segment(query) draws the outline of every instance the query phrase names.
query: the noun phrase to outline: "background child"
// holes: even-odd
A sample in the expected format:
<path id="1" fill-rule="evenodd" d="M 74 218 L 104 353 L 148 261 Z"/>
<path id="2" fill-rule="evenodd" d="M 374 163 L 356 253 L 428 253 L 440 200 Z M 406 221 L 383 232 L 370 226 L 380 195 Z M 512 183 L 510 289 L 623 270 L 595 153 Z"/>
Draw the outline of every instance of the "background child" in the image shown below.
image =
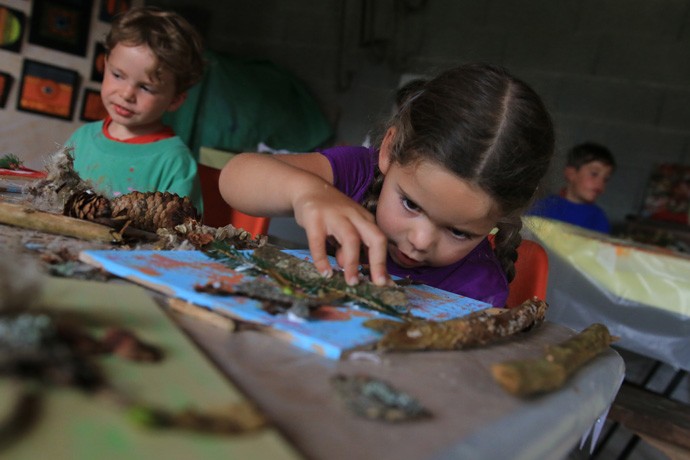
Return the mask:
<path id="1" fill-rule="evenodd" d="M 389 123 L 378 149 L 357 146 L 331 148 L 318 153 L 279 155 L 241 154 L 230 160 L 221 173 L 220 190 L 225 199 L 232 207 L 253 215 L 294 215 L 297 222 L 305 229 L 315 267 L 326 276 L 332 269 L 327 258 L 327 241 L 336 245 L 336 258 L 350 284 L 357 284 L 360 249 L 364 245 L 373 282 L 380 285 L 387 283 L 389 273 L 501 306 L 505 305 L 522 224 L 520 214 L 528 204 L 547 169 L 553 150 L 554 138 L 551 120 L 541 100 L 534 91 L 499 67 L 481 64 L 467 64 L 449 70 L 430 80 L 405 102 Z M 496 226 L 495 253 L 486 237 Z"/>
<path id="2" fill-rule="evenodd" d="M 608 148 L 598 144 L 589 142 L 574 146 L 569 153 L 564 173 L 566 184 L 559 195 L 551 195 L 537 201 L 529 213 L 534 215 L 558 220 L 599 232 L 610 233 L 611 229 L 610 223 L 605 213 L 594 201 L 605 191 L 606 185 L 616 166 L 615 160 Z"/>
<path id="3" fill-rule="evenodd" d="M 196 162 L 188 148 L 161 120 L 164 113 L 178 109 L 186 98 L 186 91 L 202 77 L 203 69 L 201 38 L 192 26 L 181 16 L 151 7 L 133 8 L 115 20 L 105 42 L 106 54 L 104 77 L 101 88 L 101 98 L 109 116 L 105 120 L 84 125 L 75 131 L 65 145 L 74 147 L 75 169 L 83 179 L 92 181 L 100 192 L 112 197 L 135 191 L 166 191 L 189 197 L 199 212 L 203 212 Z"/>

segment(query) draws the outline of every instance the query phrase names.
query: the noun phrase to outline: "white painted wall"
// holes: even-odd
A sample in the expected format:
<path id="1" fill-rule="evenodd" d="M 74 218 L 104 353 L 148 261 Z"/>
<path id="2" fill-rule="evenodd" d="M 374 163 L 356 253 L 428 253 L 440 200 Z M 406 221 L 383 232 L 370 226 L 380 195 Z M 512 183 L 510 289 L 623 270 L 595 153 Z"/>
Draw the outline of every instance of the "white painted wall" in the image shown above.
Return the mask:
<path id="1" fill-rule="evenodd" d="M 57 150 L 67 139 L 73 131 L 83 123 L 79 119 L 79 111 L 84 88 L 100 89 L 100 83 L 90 81 L 91 63 L 94 51 L 94 42 L 103 40 L 109 29 L 109 24 L 98 20 L 99 0 L 94 0 L 89 42 L 87 49 L 87 55 L 83 57 L 28 43 L 29 26 L 32 2 L 25 0 L 2 0 L 2 5 L 18 10 L 24 11 L 27 17 L 27 25 L 20 54 L 0 49 L 0 70 L 9 73 L 15 78 L 5 108 L 0 110 L 0 154 L 13 153 L 23 160 L 26 166 L 36 169 L 42 169 L 45 156 Z M 73 119 L 69 121 L 16 110 L 21 74 L 23 58 L 30 59 L 62 67 L 70 68 L 78 71 L 81 78 Z M 135 5 L 143 4 L 143 0 L 131 2 Z"/>

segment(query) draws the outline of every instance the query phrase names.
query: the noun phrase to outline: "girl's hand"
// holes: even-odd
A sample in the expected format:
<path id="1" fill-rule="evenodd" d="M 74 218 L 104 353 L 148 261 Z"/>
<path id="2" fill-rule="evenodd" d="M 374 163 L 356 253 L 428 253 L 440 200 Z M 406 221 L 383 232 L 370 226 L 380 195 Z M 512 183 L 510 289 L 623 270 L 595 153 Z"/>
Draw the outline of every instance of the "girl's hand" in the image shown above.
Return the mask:
<path id="1" fill-rule="evenodd" d="M 374 215 L 329 184 L 325 183 L 319 190 L 309 189 L 295 199 L 293 206 L 295 219 L 305 230 L 314 264 L 318 271 L 326 276 L 332 275 L 332 268 L 327 257 L 327 241 L 336 241 L 336 259 L 339 266 L 343 268 L 346 281 L 351 285 L 357 284 L 359 280 L 360 253 L 363 245 L 366 250 L 372 281 L 377 285 L 386 285 L 389 280 L 386 268 L 386 257 L 387 239 L 375 223 Z"/>

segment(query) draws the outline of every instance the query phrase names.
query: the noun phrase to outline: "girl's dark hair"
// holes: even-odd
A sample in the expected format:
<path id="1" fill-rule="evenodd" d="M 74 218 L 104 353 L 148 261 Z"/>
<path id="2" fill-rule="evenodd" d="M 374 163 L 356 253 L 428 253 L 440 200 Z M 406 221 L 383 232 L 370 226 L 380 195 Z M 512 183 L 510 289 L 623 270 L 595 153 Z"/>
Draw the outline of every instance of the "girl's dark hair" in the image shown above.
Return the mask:
<path id="1" fill-rule="evenodd" d="M 148 46 L 159 61 L 155 76 L 160 80 L 160 72 L 164 68 L 172 72 L 175 82 L 175 89 L 177 94 L 184 92 L 201 79 L 204 69 L 202 38 L 194 27 L 185 19 L 177 13 L 160 9 L 156 7 L 135 7 L 116 17 L 108 34 L 105 41 L 105 46 L 107 55 L 119 43 L 129 46 L 137 46 L 144 45 Z"/>
<path id="2" fill-rule="evenodd" d="M 482 63 L 469 63 L 448 70 L 428 81 L 415 94 L 411 95 L 387 125 L 396 129 L 392 145 L 392 161 L 405 165 L 420 160 L 433 161 L 485 191 L 497 204 L 503 217 L 497 225 L 499 231 L 495 237 L 495 252 L 510 282 L 515 274 L 514 263 L 517 258 L 516 248 L 521 243 L 522 212 L 531 204 L 538 186 L 547 171 L 554 149 L 554 135 L 552 121 L 540 97 L 525 83 L 511 75 L 503 67 Z M 384 178 L 380 172 L 363 204 L 374 213 Z"/>

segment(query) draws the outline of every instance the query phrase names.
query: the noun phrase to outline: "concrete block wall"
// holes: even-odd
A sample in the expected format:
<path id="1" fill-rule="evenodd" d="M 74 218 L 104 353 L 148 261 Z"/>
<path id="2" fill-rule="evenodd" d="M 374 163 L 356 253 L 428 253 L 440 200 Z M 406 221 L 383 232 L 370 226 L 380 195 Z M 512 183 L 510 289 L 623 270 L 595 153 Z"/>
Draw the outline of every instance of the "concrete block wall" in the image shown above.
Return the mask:
<path id="1" fill-rule="evenodd" d="M 610 147 L 620 165 L 600 203 L 616 223 L 639 210 L 651 169 L 661 162 L 690 163 L 690 0 L 483 0 L 315 0 L 292 2 L 273 0 L 255 2 L 199 0 L 194 5 L 214 11 L 206 28 L 209 47 L 237 55 L 268 58 L 292 71 L 306 83 L 336 125 L 338 143 L 357 143 L 387 114 L 400 76 L 406 73 L 429 74 L 459 62 L 481 60 L 503 64 L 541 93 L 553 116 L 557 131 L 557 154 L 546 182 L 546 191 L 556 191 L 561 185 L 565 153 L 573 144 L 591 139 Z M 174 8 L 180 4 L 175 0 L 156 2 Z"/>
<path id="2" fill-rule="evenodd" d="M 290 70 L 307 85 L 337 129 L 336 143 L 358 143 L 389 114 L 395 90 L 403 74 L 429 74 L 462 61 L 483 60 L 501 64 L 532 85 L 543 97 L 555 120 L 557 132 L 557 154 L 544 189 L 554 191 L 560 187 L 565 151 L 575 143 L 587 140 L 599 141 L 612 149 L 620 165 L 601 203 L 614 221 L 621 221 L 627 215 L 638 211 L 651 169 L 660 162 L 690 162 L 690 0 L 355 0 L 247 1 L 233 0 L 157 0 L 145 2 L 185 12 L 205 35 L 210 49 L 253 59 L 268 59 Z M 30 165 L 42 165 L 36 155 L 52 152 L 55 143 L 63 142 L 78 124 L 15 112 L 10 102 L 0 113 L 3 151 L 28 152 Z M 27 44 L 23 54 L 32 58 L 68 59 L 64 54 Z M 2 51 L 3 65 L 16 73 L 22 56 Z M 10 6 L 30 11 L 28 1 L 8 0 Z M 88 66 L 88 56 L 77 63 Z"/>

